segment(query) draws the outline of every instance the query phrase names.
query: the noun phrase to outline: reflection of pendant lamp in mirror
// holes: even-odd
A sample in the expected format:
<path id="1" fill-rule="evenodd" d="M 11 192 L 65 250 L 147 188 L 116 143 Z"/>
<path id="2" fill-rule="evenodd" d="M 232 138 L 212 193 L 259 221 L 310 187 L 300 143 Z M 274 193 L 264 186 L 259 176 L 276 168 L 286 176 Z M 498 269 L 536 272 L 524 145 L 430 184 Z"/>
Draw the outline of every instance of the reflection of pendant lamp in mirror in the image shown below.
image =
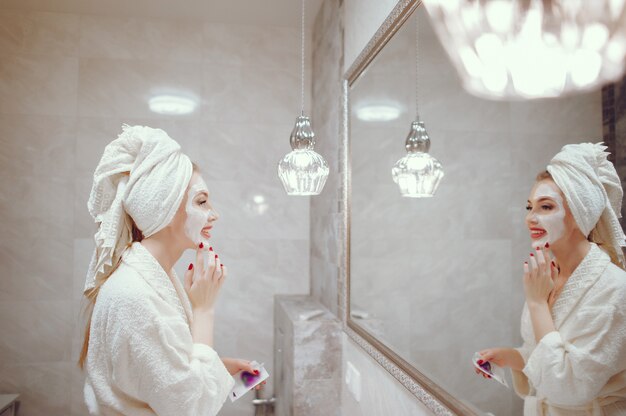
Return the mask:
<path id="1" fill-rule="evenodd" d="M 570 92 L 595 89 L 603 84 L 619 79 L 624 72 L 626 53 L 626 8 L 624 0 L 452 0 L 423 0 L 438 35 L 462 80 L 465 89 L 476 95 L 488 98 L 517 99 L 527 99 L 559 96 Z"/>
<path id="2" fill-rule="evenodd" d="M 415 198 L 432 197 L 436 191 L 439 184 L 444 175 L 444 171 L 440 162 L 428 153 L 430 146 L 430 139 L 423 123 L 420 119 L 418 108 L 419 93 L 418 95 L 419 32 L 418 17 L 416 12 L 416 46 L 415 50 L 416 58 L 415 94 L 416 120 L 412 122 L 411 129 L 406 139 L 405 147 L 407 151 L 406 155 L 396 162 L 392 170 L 393 181 L 399 186 L 402 196 Z"/>
<path id="3" fill-rule="evenodd" d="M 314 151 L 315 137 L 309 117 L 304 116 L 304 44 L 305 0 L 302 0 L 301 31 L 301 115 L 297 117 L 295 125 L 291 133 L 290 142 L 292 149 L 278 164 L 278 175 L 288 195 L 318 195 L 322 190 L 329 174 L 329 167 L 323 157 Z"/>

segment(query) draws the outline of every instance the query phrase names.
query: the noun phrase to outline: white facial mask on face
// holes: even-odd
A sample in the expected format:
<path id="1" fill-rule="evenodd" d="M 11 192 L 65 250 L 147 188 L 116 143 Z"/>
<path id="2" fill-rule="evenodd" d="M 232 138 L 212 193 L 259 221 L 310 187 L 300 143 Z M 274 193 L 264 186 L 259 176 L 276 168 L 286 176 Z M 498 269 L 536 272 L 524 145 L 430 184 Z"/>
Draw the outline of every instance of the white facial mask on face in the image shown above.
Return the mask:
<path id="1" fill-rule="evenodd" d="M 533 195 L 531 195 L 531 201 L 537 205 L 540 198 L 548 197 L 555 201 L 556 206 L 549 214 L 538 214 L 534 213 L 531 218 L 538 223 L 538 226 L 544 229 L 547 233 L 541 239 L 531 241 L 531 247 L 543 246 L 546 242 L 551 244 L 563 237 L 565 229 L 565 209 L 561 195 L 555 190 L 544 182 L 537 186 Z"/>
<path id="2" fill-rule="evenodd" d="M 208 244 L 208 238 L 201 234 L 202 229 L 206 226 L 211 217 L 215 217 L 215 213 L 211 210 L 204 209 L 194 204 L 194 199 L 202 192 L 206 192 L 208 195 L 208 188 L 205 182 L 201 178 L 197 183 L 190 187 L 187 196 L 186 211 L 187 215 L 187 219 L 185 223 L 185 232 L 188 238 L 190 238 L 197 246 L 201 242 L 204 244 Z"/>

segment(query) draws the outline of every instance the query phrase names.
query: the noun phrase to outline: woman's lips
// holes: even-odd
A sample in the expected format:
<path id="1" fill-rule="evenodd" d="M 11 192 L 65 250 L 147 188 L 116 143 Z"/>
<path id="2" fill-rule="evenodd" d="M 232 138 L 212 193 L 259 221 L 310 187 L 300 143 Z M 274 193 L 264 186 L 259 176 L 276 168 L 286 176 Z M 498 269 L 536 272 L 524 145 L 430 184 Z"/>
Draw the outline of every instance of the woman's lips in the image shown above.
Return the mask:
<path id="1" fill-rule="evenodd" d="M 530 229 L 530 233 L 531 239 L 539 239 L 545 236 L 548 233 L 545 231 L 546 230 L 533 228 L 534 229 Z"/>
<path id="2" fill-rule="evenodd" d="M 206 227 L 202 229 L 201 232 L 202 235 L 208 238 L 212 237 L 211 236 L 209 232 L 212 228 L 213 227 Z"/>

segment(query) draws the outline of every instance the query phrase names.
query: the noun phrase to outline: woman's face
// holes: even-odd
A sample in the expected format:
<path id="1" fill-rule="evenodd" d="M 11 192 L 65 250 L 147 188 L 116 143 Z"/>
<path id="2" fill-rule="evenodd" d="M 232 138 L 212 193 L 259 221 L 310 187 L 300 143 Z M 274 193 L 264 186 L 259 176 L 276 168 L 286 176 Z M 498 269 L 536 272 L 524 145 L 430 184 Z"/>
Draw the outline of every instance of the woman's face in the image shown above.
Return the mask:
<path id="1" fill-rule="evenodd" d="M 179 211 L 180 215 L 179 224 L 183 229 L 189 248 L 196 248 L 201 242 L 207 245 L 211 236 L 210 232 L 214 222 L 220 217 L 214 210 L 209 201 L 209 189 L 199 173 L 194 172 L 187 189 L 185 197 Z"/>
<path id="2" fill-rule="evenodd" d="M 536 183 L 532 189 L 528 200 L 527 209 L 526 223 L 530 233 L 532 247 L 543 247 L 547 242 L 552 246 L 566 240 L 576 232 L 580 232 L 568 207 L 565 199 L 562 193 L 552 179 L 544 179 Z"/>

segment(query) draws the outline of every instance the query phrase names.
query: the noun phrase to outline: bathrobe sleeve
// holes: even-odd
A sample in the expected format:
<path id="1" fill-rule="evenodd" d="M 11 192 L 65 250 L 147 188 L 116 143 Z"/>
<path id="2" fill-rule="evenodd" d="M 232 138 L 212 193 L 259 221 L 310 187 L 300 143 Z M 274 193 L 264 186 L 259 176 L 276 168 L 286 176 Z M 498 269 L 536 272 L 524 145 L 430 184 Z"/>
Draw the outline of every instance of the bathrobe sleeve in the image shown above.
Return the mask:
<path id="1" fill-rule="evenodd" d="M 531 393 L 531 387 L 528 378 L 524 372 L 512 369 L 511 370 L 512 378 L 514 390 L 519 397 L 523 398 L 527 396 Z M 530 357 L 531 348 L 528 343 L 525 342 L 522 346 L 516 349 L 522 357 L 525 364 L 528 360 L 529 355 Z"/>
<path id="2" fill-rule="evenodd" d="M 531 326 L 529 312 L 526 304 L 525 303 L 521 318 L 521 325 L 520 325 L 523 344 L 521 347 L 515 348 L 521 355 L 525 363 L 527 363 L 528 359 L 534 348 L 534 337 Z M 513 385 L 514 390 L 519 397 L 523 398 L 531 394 L 532 387 L 529 383 L 527 376 L 521 371 L 511 369 Z"/>
<path id="3" fill-rule="evenodd" d="M 113 381 L 127 395 L 147 404 L 159 415 L 214 416 L 220 410 L 234 384 L 233 380 L 215 351 L 205 344 L 194 344 L 186 321 L 169 305 L 156 299 L 121 300 L 109 313 L 116 315 L 114 319 L 109 319 L 107 328 L 110 362 Z"/>
<path id="4" fill-rule="evenodd" d="M 571 406 L 583 405 L 597 398 L 600 391 L 613 375 L 622 371 L 626 360 L 626 322 L 622 305 L 608 304 L 599 304 L 580 307 L 571 312 L 575 314 L 575 325 L 567 330 L 567 341 L 558 330 L 546 334 L 529 356 L 523 371 L 532 385 L 553 403 L 558 405 Z"/>

